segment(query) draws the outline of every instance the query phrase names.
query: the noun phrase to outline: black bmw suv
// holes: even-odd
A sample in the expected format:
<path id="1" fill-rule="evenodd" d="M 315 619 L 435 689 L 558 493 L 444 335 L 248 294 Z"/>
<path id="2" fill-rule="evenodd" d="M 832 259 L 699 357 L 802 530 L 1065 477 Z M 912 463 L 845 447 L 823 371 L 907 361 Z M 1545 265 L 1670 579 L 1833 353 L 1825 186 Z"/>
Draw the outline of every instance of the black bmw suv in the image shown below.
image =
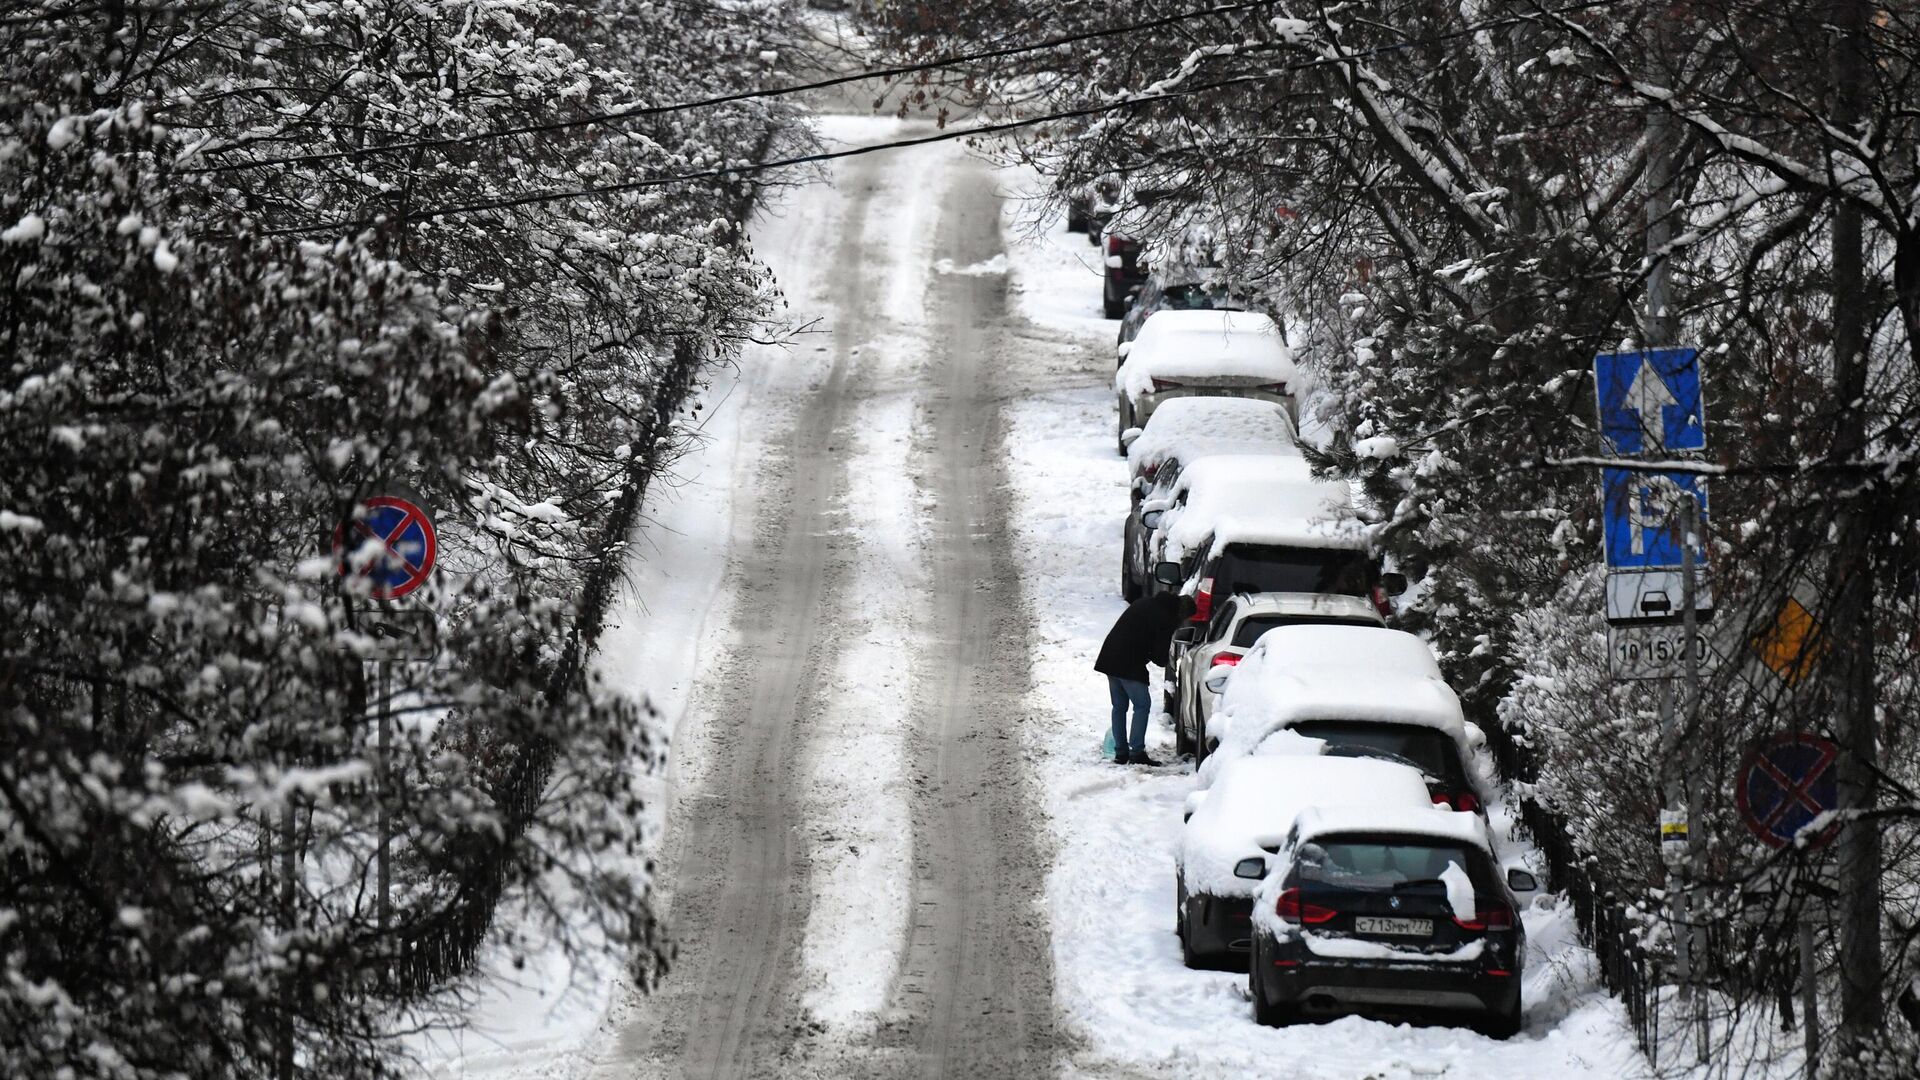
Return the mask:
<path id="1" fill-rule="evenodd" d="M 1473 815 L 1434 810 L 1431 823 L 1409 818 L 1404 813 L 1339 810 L 1305 813 L 1283 846 L 1256 899 L 1249 972 L 1255 1020 L 1269 1026 L 1357 1013 L 1386 1018 L 1465 1022 L 1490 1037 L 1505 1039 L 1519 1032 L 1522 1020 L 1520 988 L 1525 941 L 1513 890 L 1532 891 L 1532 875 L 1516 868 L 1503 877 L 1485 845 L 1483 824 Z"/>

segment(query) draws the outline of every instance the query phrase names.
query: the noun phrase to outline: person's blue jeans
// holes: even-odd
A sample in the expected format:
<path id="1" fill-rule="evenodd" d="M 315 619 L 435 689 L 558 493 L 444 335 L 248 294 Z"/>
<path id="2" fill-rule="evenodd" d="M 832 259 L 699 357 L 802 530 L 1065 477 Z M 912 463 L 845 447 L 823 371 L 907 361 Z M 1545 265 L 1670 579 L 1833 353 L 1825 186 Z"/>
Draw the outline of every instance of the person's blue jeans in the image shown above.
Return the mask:
<path id="1" fill-rule="evenodd" d="M 1131 755 L 1142 755 L 1146 752 L 1144 744 L 1150 709 L 1148 683 L 1109 676 L 1112 716 L 1111 723 L 1116 755 L 1124 747 Z M 1127 711 L 1130 703 L 1134 712 L 1130 734 L 1127 725 Z"/>

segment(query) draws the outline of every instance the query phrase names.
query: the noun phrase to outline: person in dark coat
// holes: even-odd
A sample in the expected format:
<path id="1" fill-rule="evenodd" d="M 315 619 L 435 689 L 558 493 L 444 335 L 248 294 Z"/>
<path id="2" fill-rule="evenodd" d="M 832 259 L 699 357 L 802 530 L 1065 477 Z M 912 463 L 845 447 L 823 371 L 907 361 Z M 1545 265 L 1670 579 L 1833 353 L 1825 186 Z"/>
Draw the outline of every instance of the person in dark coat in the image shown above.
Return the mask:
<path id="1" fill-rule="evenodd" d="M 1172 633 L 1196 611 L 1193 597 L 1163 593 L 1136 600 L 1123 612 L 1107 635 L 1093 668 L 1108 677 L 1112 709 L 1111 722 L 1115 749 L 1114 764 L 1158 765 L 1146 753 L 1144 742 L 1150 708 L 1147 663 L 1166 668 Z M 1126 721 L 1129 703 L 1134 711 L 1130 733 Z"/>

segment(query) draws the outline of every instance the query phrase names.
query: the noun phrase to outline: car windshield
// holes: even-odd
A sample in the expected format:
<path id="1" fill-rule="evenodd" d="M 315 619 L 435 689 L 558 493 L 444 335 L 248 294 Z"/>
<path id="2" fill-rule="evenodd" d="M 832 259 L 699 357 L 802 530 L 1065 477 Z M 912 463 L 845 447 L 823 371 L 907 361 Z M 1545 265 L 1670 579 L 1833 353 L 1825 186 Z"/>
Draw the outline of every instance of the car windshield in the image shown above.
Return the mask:
<path id="1" fill-rule="evenodd" d="M 1336 837 L 1310 842 L 1300 848 L 1295 861 L 1301 881 L 1353 891 L 1412 891 L 1427 889 L 1445 893 L 1444 875 L 1450 864 L 1458 867 L 1477 883 L 1486 876 L 1477 872 L 1480 861 L 1463 845 L 1411 837 Z"/>
<path id="2" fill-rule="evenodd" d="M 1294 725 L 1292 730 L 1300 735 L 1326 742 L 1327 753 L 1342 756 L 1382 758 L 1413 766 L 1435 780 L 1450 782 L 1458 775 L 1457 748 L 1448 734 L 1435 728 L 1363 721 L 1311 721 Z"/>
<path id="3" fill-rule="evenodd" d="M 1214 594 L 1273 592 L 1312 593 L 1365 596 L 1370 592 L 1372 563 L 1364 552 L 1350 550 L 1238 544 L 1229 546 L 1213 566 Z"/>
<path id="4" fill-rule="evenodd" d="M 1185 283 L 1165 286 L 1160 300 L 1163 308 L 1177 310 L 1206 310 L 1235 307 L 1218 287 L 1200 283 Z"/>
<path id="5" fill-rule="evenodd" d="M 1379 623 L 1364 619 L 1319 617 L 1288 615 L 1256 615 L 1245 618 L 1236 630 L 1232 644 L 1240 648 L 1250 648 L 1266 631 L 1283 626 L 1308 625 L 1337 625 L 1377 627 Z"/>

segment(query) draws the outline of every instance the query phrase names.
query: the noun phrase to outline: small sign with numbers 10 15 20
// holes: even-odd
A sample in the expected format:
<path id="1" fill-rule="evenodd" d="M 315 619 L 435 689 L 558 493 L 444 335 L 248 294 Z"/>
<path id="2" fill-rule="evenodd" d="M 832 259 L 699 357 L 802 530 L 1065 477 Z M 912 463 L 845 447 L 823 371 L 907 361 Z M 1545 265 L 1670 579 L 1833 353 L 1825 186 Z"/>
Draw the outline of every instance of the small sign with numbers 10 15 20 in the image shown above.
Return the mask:
<path id="1" fill-rule="evenodd" d="M 1676 678 L 1686 676 L 1685 627 L 1678 625 L 1609 626 L 1610 667 L 1614 678 L 1622 680 L 1642 680 Z M 1714 670 L 1720 658 L 1706 628 L 1695 628 L 1694 643 L 1700 672 L 1704 675 Z"/>

